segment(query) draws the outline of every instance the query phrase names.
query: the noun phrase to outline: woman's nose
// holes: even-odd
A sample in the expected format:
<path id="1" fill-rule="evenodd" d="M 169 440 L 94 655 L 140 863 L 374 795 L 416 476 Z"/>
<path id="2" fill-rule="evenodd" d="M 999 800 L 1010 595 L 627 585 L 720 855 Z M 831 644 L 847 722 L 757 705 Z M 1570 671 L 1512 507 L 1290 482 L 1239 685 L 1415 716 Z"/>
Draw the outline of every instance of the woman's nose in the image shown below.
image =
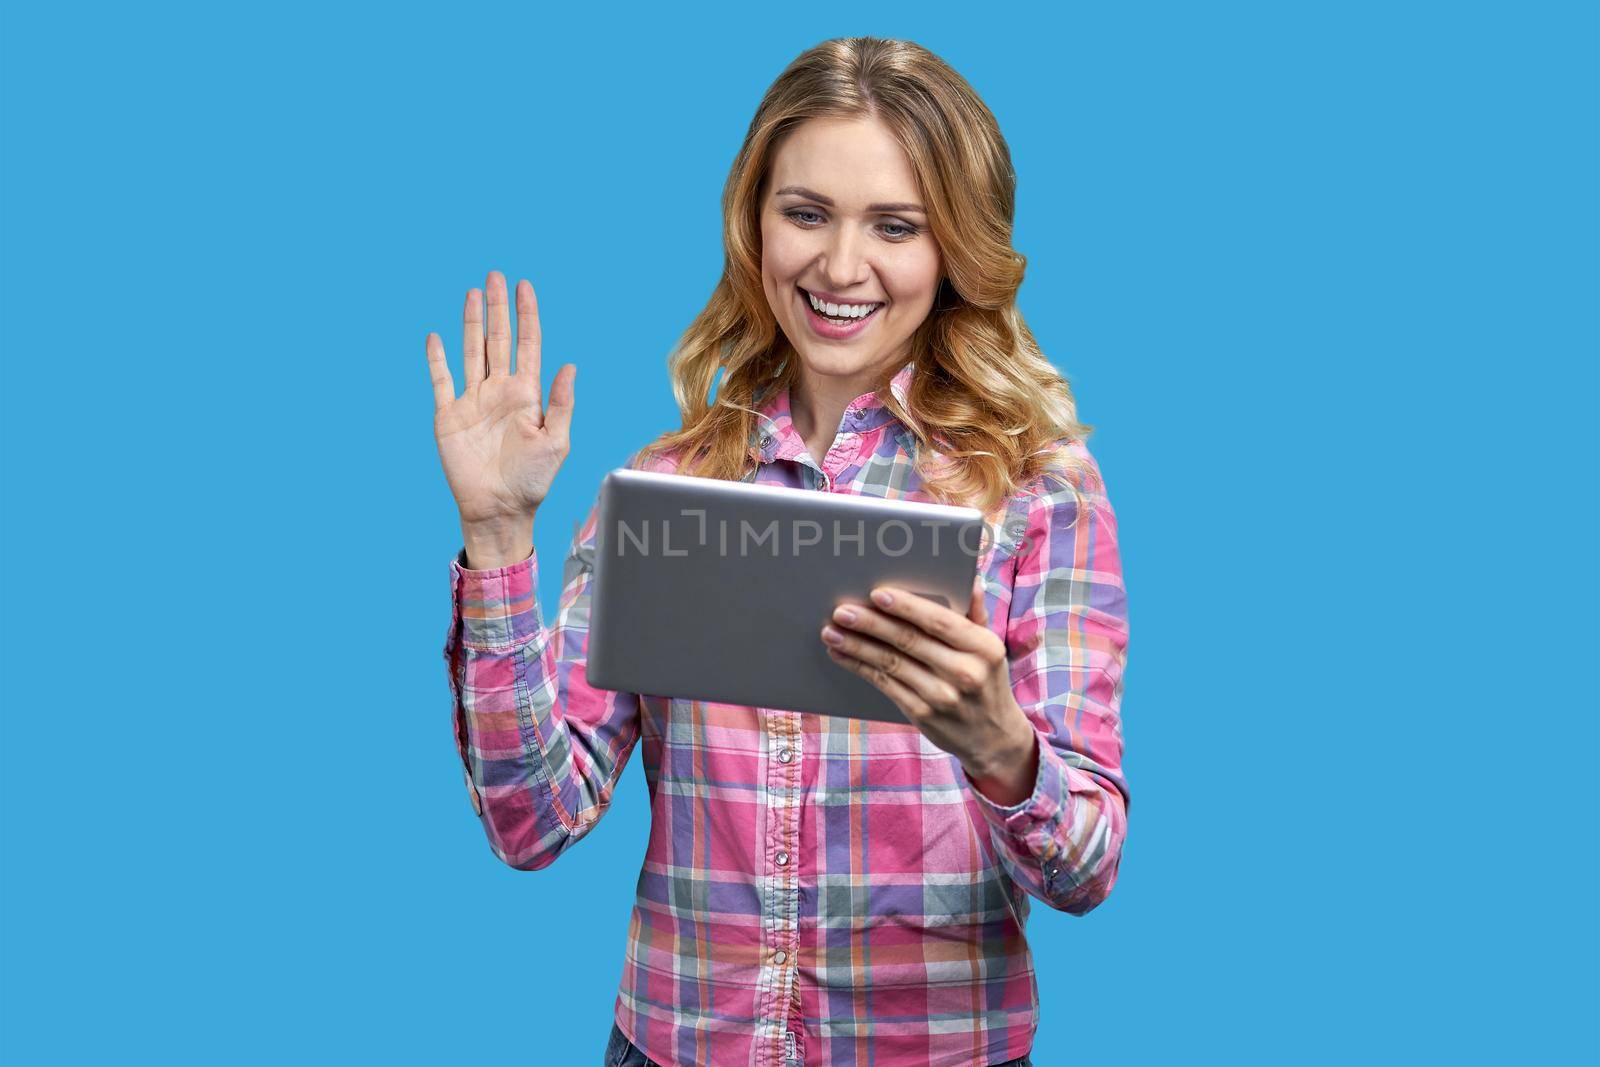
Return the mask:
<path id="1" fill-rule="evenodd" d="M 843 292 L 865 280 L 867 263 L 858 235 L 847 225 L 836 229 L 834 237 L 827 250 L 822 274 L 831 290 Z"/>

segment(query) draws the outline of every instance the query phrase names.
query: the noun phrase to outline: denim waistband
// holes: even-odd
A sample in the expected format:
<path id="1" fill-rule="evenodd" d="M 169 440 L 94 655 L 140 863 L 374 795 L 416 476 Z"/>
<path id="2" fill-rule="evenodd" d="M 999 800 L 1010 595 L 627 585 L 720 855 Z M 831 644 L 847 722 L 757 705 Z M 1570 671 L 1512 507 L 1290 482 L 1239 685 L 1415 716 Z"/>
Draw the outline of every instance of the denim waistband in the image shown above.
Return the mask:
<path id="1" fill-rule="evenodd" d="M 655 1061 L 651 1060 L 639 1049 L 629 1041 L 614 1021 L 605 1055 L 603 1067 L 661 1067 Z M 1019 1057 L 989 1067 L 1033 1067 L 1029 1053 Z"/>

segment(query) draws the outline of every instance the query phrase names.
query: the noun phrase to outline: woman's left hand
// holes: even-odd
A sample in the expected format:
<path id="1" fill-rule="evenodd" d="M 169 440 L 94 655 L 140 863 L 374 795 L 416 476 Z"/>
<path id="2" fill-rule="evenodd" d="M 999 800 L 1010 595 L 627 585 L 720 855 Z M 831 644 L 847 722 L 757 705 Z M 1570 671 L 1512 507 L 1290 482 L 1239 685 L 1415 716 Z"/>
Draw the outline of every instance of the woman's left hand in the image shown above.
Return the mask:
<path id="1" fill-rule="evenodd" d="M 897 586 L 878 586 L 872 592 L 873 607 L 841 604 L 820 635 L 834 661 L 862 676 L 884 692 L 934 745 L 956 756 L 975 780 L 988 778 L 1031 757 L 1036 731 L 1014 697 L 1005 642 L 989 628 L 982 578 L 977 577 L 966 616 Z"/>

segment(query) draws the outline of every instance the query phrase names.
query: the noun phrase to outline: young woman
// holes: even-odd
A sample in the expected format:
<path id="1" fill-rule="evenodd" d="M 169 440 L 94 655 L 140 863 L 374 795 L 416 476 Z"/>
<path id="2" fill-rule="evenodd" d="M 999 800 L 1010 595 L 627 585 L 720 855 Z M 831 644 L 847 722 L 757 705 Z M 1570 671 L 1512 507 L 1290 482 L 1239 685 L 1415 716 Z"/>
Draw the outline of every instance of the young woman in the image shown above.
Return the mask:
<path id="1" fill-rule="evenodd" d="M 444 653 L 455 701 L 454 729 L 472 803 L 497 858 L 518 869 L 540 870 L 585 836 L 605 813 L 631 752 L 641 748 L 653 825 L 637 888 L 607 1064 L 876 1064 L 880 1067 L 1027 1064 L 1038 1020 L 1037 980 L 1024 930 L 1031 900 L 1080 916 L 1105 899 L 1116 879 L 1128 812 L 1119 712 L 1128 628 L 1115 518 L 1067 383 L 1039 351 L 1015 304 L 1026 260 L 1010 246 L 1015 181 L 1008 148 L 990 112 L 964 80 L 930 52 L 907 42 L 862 37 L 827 41 L 794 60 L 763 97 L 724 190 L 726 273 L 668 361 L 683 425 L 634 452 L 630 466 L 822 491 L 976 504 L 990 524 L 970 604 L 951 609 L 892 586 L 874 590 L 873 604 L 817 623 L 834 663 L 873 682 L 906 713 L 908 725 L 598 690 L 584 678 L 596 512 L 571 543 L 555 627 L 547 630 L 536 594 L 535 515 L 569 449 L 576 366 L 562 365 L 541 404 L 539 315 L 532 286 L 519 282 L 514 368 L 505 278 L 495 271 L 465 298 L 465 390 L 457 397 L 439 336 L 426 337 L 441 462 L 460 511 L 464 548 L 450 565 L 454 611 Z"/>

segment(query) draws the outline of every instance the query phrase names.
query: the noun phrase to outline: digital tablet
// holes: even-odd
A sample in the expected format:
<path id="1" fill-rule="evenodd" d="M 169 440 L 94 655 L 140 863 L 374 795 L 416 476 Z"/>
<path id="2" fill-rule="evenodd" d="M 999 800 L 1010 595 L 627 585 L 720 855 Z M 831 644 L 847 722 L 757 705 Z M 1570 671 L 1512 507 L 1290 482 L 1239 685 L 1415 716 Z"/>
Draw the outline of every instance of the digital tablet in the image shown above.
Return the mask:
<path id="1" fill-rule="evenodd" d="M 842 494 L 622 468 L 606 474 L 599 496 L 586 676 L 591 685 L 608 690 L 906 723 L 897 705 L 877 687 L 829 657 L 819 632 L 840 603 L 867 604 L 871 589 L 885 583 L 919 593 L 965 614 L 988 527 L 977 508 Z"/>

